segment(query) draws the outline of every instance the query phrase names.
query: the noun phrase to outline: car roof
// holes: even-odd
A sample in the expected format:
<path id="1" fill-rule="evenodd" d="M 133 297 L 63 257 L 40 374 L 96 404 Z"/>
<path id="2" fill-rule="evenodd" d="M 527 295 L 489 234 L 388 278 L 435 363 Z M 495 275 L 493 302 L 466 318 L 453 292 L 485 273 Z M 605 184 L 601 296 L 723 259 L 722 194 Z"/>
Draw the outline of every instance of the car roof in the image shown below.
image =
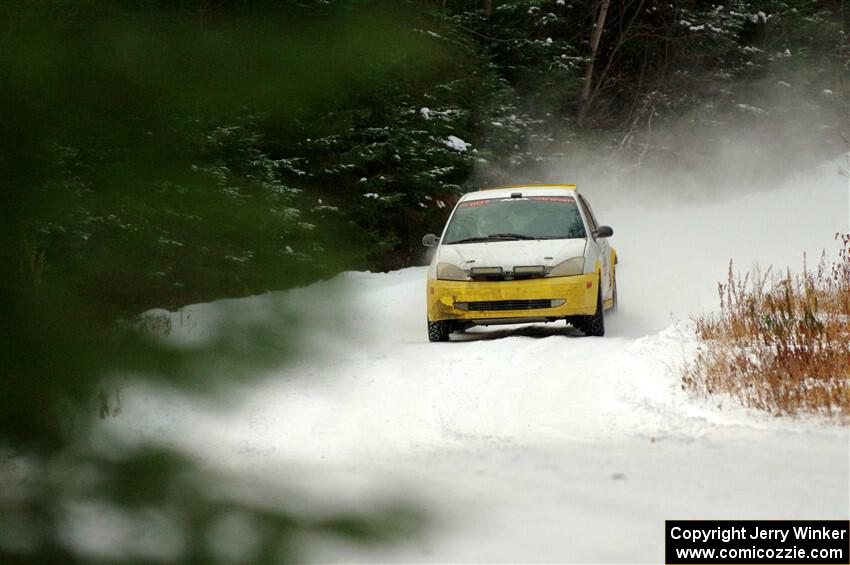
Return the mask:
<path id="1" fill-rule="evenodd" d="M 560 196 L 567 195 L 575 197 L 579 193 L 576 184 L 528 184 L 526 185 L 518 185 L 502 186 L 482 189 L 478 191 L 466 193 L 461 197 L 461 201 L 503 198 L 508 198 L 513 194 L 519 192 L 524 194 L 528 191 L 529 195 L 542 196 Z"/>

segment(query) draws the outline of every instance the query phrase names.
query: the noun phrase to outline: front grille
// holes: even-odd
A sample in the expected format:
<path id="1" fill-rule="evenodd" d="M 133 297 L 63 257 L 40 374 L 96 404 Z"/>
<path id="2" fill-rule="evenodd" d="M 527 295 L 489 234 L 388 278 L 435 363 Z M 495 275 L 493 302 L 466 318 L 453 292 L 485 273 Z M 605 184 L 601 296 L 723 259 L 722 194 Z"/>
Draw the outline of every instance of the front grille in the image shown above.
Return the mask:
<path id="1" fill-rule="evenodd" d="M 545 276 L 543 272 L 537 273 L 538 272 L 524 273 L 516 273 L 508 271 L 503 273 L 495 274 L 471 274 L 470 277 L 473 281 L 479 282 L 498 281 L 526 280 L 529 279 L 542 278 Z"/>
<path id="2" fill-rule="evenodd" d="M 548 308 L 552 307 L 553 299 L 538 299 L 536 300 L 511 300 L 489 301 L 478 301 L 465 303 L 468 311 L 487 311 L 510 310 L 528 310 Z"/>

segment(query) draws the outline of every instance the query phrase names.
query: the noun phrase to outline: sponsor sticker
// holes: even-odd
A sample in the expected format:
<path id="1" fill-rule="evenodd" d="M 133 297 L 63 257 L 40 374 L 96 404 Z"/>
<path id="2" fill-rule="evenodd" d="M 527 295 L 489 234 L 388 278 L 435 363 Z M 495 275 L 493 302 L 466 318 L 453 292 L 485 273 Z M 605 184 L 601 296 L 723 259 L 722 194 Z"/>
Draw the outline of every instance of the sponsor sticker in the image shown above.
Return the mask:
<path id="1" fill-rule="evenodd" d="M 563 196 L 564 197 L 558 196 L 541 196 L 537 197 L 532 197 L 531 200 L 542 201 L 561 202 L 570 203 L 574 203 L 575 201 L 573 197 Z"/>
<path id="2" fill-rule="evenodd" d="M 488 204 L 494 200 L 488 199 L 484 199 L 482 200 L 478 200 L 466 201 L 459 204 L 457 208 L 463 208 L 476 207 Z"/>

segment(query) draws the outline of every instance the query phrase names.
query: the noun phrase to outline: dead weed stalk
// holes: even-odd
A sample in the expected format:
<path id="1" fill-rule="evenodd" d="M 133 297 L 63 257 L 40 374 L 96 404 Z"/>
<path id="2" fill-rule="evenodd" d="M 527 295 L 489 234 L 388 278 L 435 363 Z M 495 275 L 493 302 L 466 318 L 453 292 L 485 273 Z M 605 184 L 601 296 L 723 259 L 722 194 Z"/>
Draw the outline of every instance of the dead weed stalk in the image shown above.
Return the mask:
<path id="1" fill-rule="evenodd" d="M 699 343 L 696 359 L 684 369 L 683 387 L 700 395 L 727 394 L 748 406 L 778 415 L 817 414 L 843 422 L 850 421 L 850 285 L 850 234 L 835 234 L 842 244 L 837 261 L 828 265 L 824 254 L 813 272 L 805 264 L 802 273 L 793 274 L 788 269 L 782 274 L 756 269 L 742 276 L 734 273 L 730 261 L 726 283 L 717 284 L 721 311 L 693 319 Z"/>

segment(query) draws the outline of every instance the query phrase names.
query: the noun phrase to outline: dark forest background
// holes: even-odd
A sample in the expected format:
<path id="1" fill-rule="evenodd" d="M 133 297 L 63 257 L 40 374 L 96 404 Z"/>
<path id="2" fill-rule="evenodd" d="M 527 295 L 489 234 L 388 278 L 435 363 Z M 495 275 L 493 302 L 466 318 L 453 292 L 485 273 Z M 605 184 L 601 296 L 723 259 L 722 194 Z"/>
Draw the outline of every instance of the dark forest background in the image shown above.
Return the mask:
<path id="1" fill-rule="evenodd" d="M 619 154 L 619 162 L 658 162 L 692 176 L 711 174 L 710 164 L 699 160 L 693 144 L 711 145 L 735 127 L 754 131 L 753 147 L 820 156 L 840 153 L 847 123 L 848 6 L 842 0 L 626 1 L 407 1 L 383 3 L 362 0 L 267 2 L 234 1 L 82 1 L 4 2 L 1 31 L 4 210 L 15 219 L 13 240 L 3 247 L 29 281 L 60 279 L 78 292 L 105 297 L 123 314 L 281 288 L 347 269 L 393 270 L 421 260 L 420 236 L 440 229 L 457 195 L 478 185 L 552 179 L 548 166 L 574 153 Z"/>
<path id="2" fill-rule="evenodd" d="M 144 311 L 303 285 L 347 269 L 391 270 L 421 262 L 421 235 L 439 231 L 459 194 L 483 184 L 560 180 L 589 156 L 609 158 L 611 176 L 650 184 L 640 168 L 668 171 L 680 178 L 713 177 L 717 155 L 730 150 L 750 166 L 751 182 L 766 185 L 847 150 L 850 118 L 850 8 L 845 0 L 397 0 L 294 0 L 287 2 L 235 0 L 8 0 L 0 4 L 0 247 L 0 355 L 0 478 L 0 557 L 5 562 L 87 560 L 62 534 L 67 500 L 96 500 L 129 512 L 147 506 L 180 508 L 186 534 L 184 560 L 211 561 L 202 533 L 215 517 L 235 509 L 253 516 L 262 534 L 263 559 L 296 559 L 290 536 L 306 529 L 366 541 L 402 534 L 416 515 L 397 508 L 312 522 L 287 511 L 252 508 L 214 498 L 186 459 L 154 445 L 118 454 L 88 445 L 86 414 L 110 413 L 108 402 L 96 400 L 103 377 L 124 371 L 195 390 L 248 372 L 223 359 L 268 360 L 269 350 L 285 353 L 286 336 L 259 332 L 254 340 L 222 341 L 201 352 L 164 351 L 137 332 L 132 321 Z M 114 561 L 149 559 L 132 553 L 112 557 Z M 775 154 L 797 157 L 777 165 Z M 224 367 L 214 379 L 210 366 Z"/>

